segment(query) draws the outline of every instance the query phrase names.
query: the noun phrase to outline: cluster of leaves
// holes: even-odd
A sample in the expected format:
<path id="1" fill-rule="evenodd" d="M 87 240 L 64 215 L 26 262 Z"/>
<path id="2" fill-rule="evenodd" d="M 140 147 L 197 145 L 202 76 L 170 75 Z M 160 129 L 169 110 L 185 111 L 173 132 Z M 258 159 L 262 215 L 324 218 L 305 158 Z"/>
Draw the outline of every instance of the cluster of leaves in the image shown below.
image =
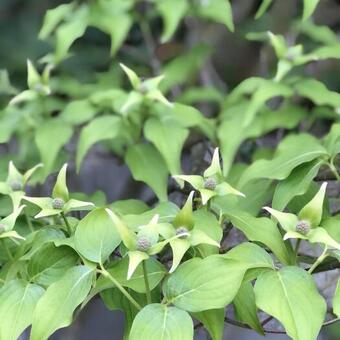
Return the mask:
<path id="1" fill-rule="evenodd" d="M 193 339 L 195 321 L 197 326 L 204 326 L 214 340 L 222 339 L 228 306 L 233 306 L 237 324 L 263 334 L 268 330 L 260 319 L 260 310 L 281 323 L 289 336 L 296 340 L 316 339 L 329 314 L 340 318 L 340 284 L 335 292 L 332 306 L 328 308 L 313 279 L 312 273 L 338 267 L 340 258 L 339 214 L 332 216 L 326 191 L 327 181 L 320 185 L 318 179 L 326 174 L 331 181 L 340 181 L 337 156 L 340 152 L 340 124 L 336 123 L 340 105 L 340 95 L 326 87 L 323 82 L 305 75 L 306 65 L 319 60 L 340 58 L 340 44 L 331 30 L 308 21 L 319 1 L 304 0 L 303 20 L 291 28 L 301 43 L 289 44 L 283 35 L 266 32 L 249 33 L 246 38 L 271 45 L 277 59 L 276 70 L 272 78 L 249 77 L 226 95 L 216 88 L 204 89 L 194 86 L 196 73 L 208 58 L 209 50 L 198 46 L 162 66 L 152 53 L 153 37 L 147 20 L 138 11 L 139 0 L 99 0 L 86 2 L 69 2 L 47 12 L 39 37 L 50 41 L 54 47 L 53 52 L 42 58 L 43 70 L 39 72 L 30 60 L 27 64 L 27 89 L 20 92 L 8 85 L 8 94 L 15 95 L 0 114 L 0 143 L 7 143 L 14 137 L 19 146 L 18 162 L 26 165 L 41 162 L 23 174 L 10 161 L 7 176 L 0 185 L 2 207 L 0 225 L 0 339 L 15 340 L 31 324 L 31 340 L 45 340 L 57 330 L 71 324 L 76 310 L 82 308 L 98 294 L 110 310 L 122 310 L 126 316 L 125 339 Z M 101 198 L 69 193 L 66 181 L 67 165 L 61 166 L 67 157 L 80 170 L 84 158 L 92 146 L 101 141 L 128 165 L 134 179 L 147 183 L 160 202 L 152 207 L 139 200 L 121 200 L 107 205 Z M 58 72 L 59 65 L 71 56 L 70 50 L 76 39 L 83 36 L 89 25 L 111 35 L 111 55 L 117 54 L 135 24 L 139 26 L 150 52 L 152 75 L 146 79 L 124 64 L 115 63 L 111 71 L 98 76 L 95 83 L 85 84 Z M 164 23 L 161 42 L 169 41 L 187 16 L 216 22 L 234 29 L 230 3 L 225 0 L 178 1 L 174 0 L 144 1 L 151 19 L 161 17 Z M 210 165 L 201 173 L 182 174 L 182 159 L 185 146 L 194 144 L 196 139 L 218 146 L 213 153 Z M 263 147 L 247 155 L 251 165 L 238 162 L 242 147 L 260 137 L 279 130 L 285 134 L 275 150 Z M 61 167 L 50 197 L 31 197 L 28 184 L 41 182 L 58 167 Z M 184 199 L 181 207 L 168 200 L 168 184 L 169 174 Z M 218 115 L 206 117 L 193 104 L 211 100 L 218 109 Z M 241 232 L 248 241 L 230 247 L 227 243 L 231 227 Z M 329 130 L 319 139 L 311 132 L 314 123 L 331 122 Z M 273 2 L 263 0 L 255 18 L 261 18 Z M 302 245 L 308 249 L 315 246 L 318 256 L 301 253 Z M 64 147 L 73 143 L 77 135 L 75 155 Z"/>

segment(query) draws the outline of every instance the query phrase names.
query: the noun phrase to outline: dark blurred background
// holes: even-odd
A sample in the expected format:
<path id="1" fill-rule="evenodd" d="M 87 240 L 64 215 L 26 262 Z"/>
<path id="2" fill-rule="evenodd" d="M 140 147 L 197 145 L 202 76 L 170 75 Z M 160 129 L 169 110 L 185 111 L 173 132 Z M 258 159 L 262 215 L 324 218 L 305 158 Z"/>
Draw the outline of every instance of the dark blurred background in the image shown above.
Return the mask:
<path id="1" fill-rule="evenodd" d="M 252 20 L 261 1 L 251 0 L 233 0 L 232 3 L 236 32 L 231 34 L 223 25 L 203 23 L 188 19 L 177 32 L 175 37 L 170 44 L 156 46 L 158 57 L 166 59 L 174 55 L 179 55 L 188 48 L 190 40 L 199 39 L 214 50 L 207 66 L 212 63 L 218 75 L 219 85 L 226 93 L 245 78 L 258 75 L 266 77 L 271 74 L 268 46 L 244 39 L 246 32 L 270 30 L 276 33 L 285 33 L 301 13 L 302 1 L 276 0 L 270 10 L 270 15 L 266 15 L 259 21 Z M 12 84 L 19 89 L 26 88 L 26 58 L 37 61 L 51 49 L 46 43 L 38 40 L 37 36 L 46 10 L 68 1 L 49 0 L 0 0 L 0 69 L 6 69 L 9 73 Z M 104 191 L 109 201 L 117 199 L 146 195 L 143 188 L 129 181 L 130 176 L 125 166 L 119 164 L 100 150 L 94 149 L 86 160 L 79 177 L 73 176 L 70 184 L 75 190 L 89 193 L 99 190 Z M 123 316 L 118 312 L 109 312 L 99 300 L 95 300 L 86 307 L 72 327 L 57 332 L 51 339 L 76 340 L 95 340 L 122 339 Z M 98 30 L 89 28 L 82 39 L 76 42 L 73 49 L 77 58 L 70 58 L 61 65 L 62 71 L 85 82 L 91 81 L 96 73 L 108 70 L 113 62 L 109 54 L 110 38 Z M 339 0 L 322 0 L 314 17 L 315 23 L 328 26 L 338 34 L 340 30 Z M 318 70 L 313 69 L 313 74 L 322 73 L 322 78 L 331 89 L 339 91 L 340 87 L 339 75 L 340 63 L 333 61 L 318 63 Z M 126 59 L 125 50 L 132 46 L 141 51 L 141 58 L 143 58 L 143 47 L 139 31 L 133 27 L 126 42 L 114 61 Z M 261 339 L 254 332 L 227 325 L 224 339 L 237 340 L 252 340 Z M 326 328 L 319 339 L 340 340 L 340 326 L 334 325 Z M 159 33 L 162 29 L 162 22 L 155 19 L 152 23 L 152 30 Z M 265 337 L 269 340 L 289 339 L 283 335 L 269 335 Z M 189 39 L 182 39 L 188 27 L 194 32 Z M 205 332 L 197 331 L 197 339 L 209 339 Z"/>

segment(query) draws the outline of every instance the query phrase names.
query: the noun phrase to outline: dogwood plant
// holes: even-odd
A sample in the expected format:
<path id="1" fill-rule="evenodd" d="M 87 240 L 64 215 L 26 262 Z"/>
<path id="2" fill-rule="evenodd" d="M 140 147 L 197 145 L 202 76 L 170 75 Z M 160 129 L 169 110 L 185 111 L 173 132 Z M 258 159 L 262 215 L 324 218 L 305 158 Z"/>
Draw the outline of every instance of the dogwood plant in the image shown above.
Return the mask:
<path id="1" fill-rule="evenodd" d="M 340 267 L 339 199 L 340 95 L 332 89 L 336 79 L 325 77 L 323 67 L 331 76 L 334 65 L 327 60 L 339 58 L 338 36 L 328 27 L 318 25 L 310 19 L 319 1 L 305 1 L 297 8 L 293 25 L 287 24 L 287 32 L 278 32 L 268 19 L 275 1 L 263 1 L 253 6 L 256 23 L 251 16 L 239 31 L 253 27 L 246 39 L 257 41 L 255 48 L 261 47 L 260 64 L 244 71 L 256 70 L 256 76 L 244 72 L 238 85 L 232 71 L 238 64 L 226 67 L 229 86 L 225 86 L 223 67 L 216 68 L 215 48 L 207 47 L 217 31 L 234 30 L 232 11 L 237 2 L 222 0 L 199 1 L 177 0 L 98 0 L 94 1 L 70 1 L 47 11 L 38 37 L 51 46 L 48 54 L 27 64 L 27 86 L 17 90 L 4 72 L 0 71 L 0 89 L 6 106 L 0 109 L 0 340 L 16 340 L 24 333 L 32 340 L 47 340 L 58 330 L 72 325 L 88 303 L 101 299 L 109 310 L 120 310 L 124 315 L 124 340 L 193 340 L 201 328 L 214 340 L 230 337 L 226 324 L 232 324 L 264 335 L 268 333 L 284 333 L 294 340 L 316 340 L 322 329 L 340 319 L 340 286 L 336 269 Z M 111 44 L 99 65 L 92 65 L 86 58 L 103 52 L 99 44 L 83 57 L 92 68 L 89 74 L 77 65 L 84 46 L 97 39 L 97 30 L 109 36 Z M 99 178 L 108 198 L 121 191 L 121 198 L 110 203 L 103 193 L 72 192 L 71 188 L 96 188 Z M 119 174 L 109 177 L 113 162 L 129 180 Z M 333 287 L 331 296 L 324 291 Z M 332 281 L 326 282 L 329 273 Z"/>

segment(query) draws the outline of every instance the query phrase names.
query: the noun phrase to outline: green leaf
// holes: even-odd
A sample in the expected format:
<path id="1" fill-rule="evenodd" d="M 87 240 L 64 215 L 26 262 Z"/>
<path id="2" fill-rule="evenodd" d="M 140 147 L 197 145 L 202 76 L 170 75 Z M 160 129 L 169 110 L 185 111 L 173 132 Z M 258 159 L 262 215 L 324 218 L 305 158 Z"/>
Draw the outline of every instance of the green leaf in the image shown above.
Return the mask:
<path id="1" fill-rule="evenodd" d="M 340 280 L 338 280 L 338 281 L 335 292 L 334 294 L 332 303 L 333 309 L 334 314 L 338 317 L 340 317 Z"/>
<path id="2" fill-rule="evenodd" d="M 0 291 L 0 316 L 1 320 L 0 329 L 0 338 L 8 340 L 17 340 L 21 334 L 32 322 L 32 316 L 37 303 L 43 294 L 45 289 L 35 284 L 31 284 L 18 279 L 10 281 L 3 286 Z"/>
<path id="3" fill-rule="evenodd" d="M 236 319 L 239 321 L 248 325 L 258 333 L 261 335 L 264 335 L 264 332 L 257 315 L 257 309 L 255 301 L 255 296 L 253 287 L 251 282 L 244 282 L 241 286 L 239 291 L 233 301 Z"/>
<path id="4" fill-rule="evenodd" d="M 175 307 L 171 307 L 161 304 L 150 304 L 143 308 L 134 319 L 130 333 L 129 340 L 138 340 L 142 339 L 155 340 L 181 339 L 186 340 L 193 340 L 193 323 L 190 315 L 186 312 Z"/>
<path id="5" fill-rule="evenodd" d="M 27 268 L 27 272 L 30 280 L 36 283 L 44 286 L 48 286 L 58 280 L 67 270 L 76 265 L 79 258 L 77 254 L 69 247 L 55 247 L 53 243 L 49 243 L 39 249 L 31 258 L 28 264 Z"/>
<path id="6" fill-rule="evenodd" d="M 326 309 L 326 304 L 323 298 L 318 292 L 315 284 L 312 278 L 304 269 L 296 267 L 285 267 L 278 271 L 273 271 L 262 274 L 257 280 L 255 286 L 255 293 L 256 303 L 259 308 L 278 319 L 282 323 L 286 330 L 287 334 L 295 340 L 309 340 L 316 339 L 318 335 L 325 317 Z"/>
<path id="7" fill-rule="evenodd" d="M 323 244 L 328 247 L 335 249 L 340 250 L 340 243 L 339 243 L 332 238 L 324 228 L 318 227 L 311 229 L 311 230 L 306 236 L 300 233 L 293 231 L 289 231 L 284 235 L 284 239 L 295 238 L 308 240 L 311 243 L 319 243 Z"/>
<path id="8" fill-rule="evenodd" d="M 146 144 L 137 144 L 129 146 L 129 147 L 125 156 L 125 160 L 130 169 L 135 180 L 139 180 L 144 182 L 150 186 L 157 196 L 159 200 L 164 201 L 167 199 L 167 181 L 168 173 L 166 165 L 162 157 L 156 149 L 152 145 Z"/>
<path id="9" fill-rule="evenodd" d="M 46 177 L 49 174 L 53 168 L 58 155 L 61 149 L 70 139 L 72 135 L 73 131 L 71 126 L 60 120 L 54 119 L 47 120 L 40 125 L 39 125 L 35 133 L 35 141 L 39 151 L 41 158 L 42 162 L 44 165 L 43 172 Z"/>
<path id="10" fill-rule="evenodd" d="M 303 11 L 303 15 L 302 20 L 307 20 L 313 13 L 319 2 L 319 0 L 304 0 Z"/>
<path id="11" fill-rule="evenodd" d="M 114 202 L 109 205 L 109 208 L 120 215 L 137 214 L 141 214 L 149 210 L 149 206 L 141 200 L 135 199 L 127 199 L 123 200 L 119 200 Z"/>
<path id="12" fill-rule="evenodd" d="M 55 61 L 58 63 L 62 61 L 68 54 L 69 49 L 76 39 L 80 38 L 84 34 L 88 24 L 88 8 L 83 5 L 73 12 L 71 17 L 69 21 L 63 23 L 57 28 L 56 33 Z"/>
<path id="13" fill-rule="evenodd" d="M 278 59 L 284 58 L 287 52 L 288 48 L 286 41 L 284 36 L 277 34 L 273 34 L 273 33 L 269 31 L 267 34 L 268 34 L 269 41 L 273 48 Z"/>
<path id="14" fill-rule="evenodd" d="M 121 62 L 120 65 L 123 70 L 128 77 L 132 86 L 135 90 L 138 90 L 141 84 L 141 81 L 137 74 L 131 69 L 123 64 Z"/>
<path id="15" fill-rule="evenodd" d="M 279 210 L 283 210 L 287 205 L 294 197 L 302 195 L 306 193 L 311 183 L 318 173 L 323 161 L 318 159 L 309 163 L 303 164 L 294 169 L 291 173 L 286 179 L 279 182 L 276 187 L 274 192 L 272 204 L 273 208 Z"/>
<path id="16" fill-rule="evenodd" d="M 36 90 L 36 86 L 40 83 L 40 76 L 39 74 L 30 60 L 28 58 L 27 63 L 27 71 L 28 73 L 27 78 L 27 82 L 28 88 L 32 90 Z"/>
<path id="17" fill-rule="evenodd" d="M 131 227 L 138 231 L 138 226 L 145 225 L 157 214 L 159 215 L 159 222 L 164 223 L 173 221 L 179 210 L 178 206 L 171 202 L 167 201 L 168 202 L 163 202 L 155 206 L 156 207 L 147 211 L 142 214 L 135 214 L 127 215 L 123 216 L 123 221 Z"/>
<path id="18" fill-rule="evenodd" d="M 326 151 L 315 138 L 310 135 L 304 134 L 297 135 L 292 135 L 285 138 L 280 144 L 272 160 L 259 160 L 250 165 L 242 175 L 240 179 L 238 187 L 242 188 L 247 182 L 257 178 L 264 178 L 277 179 L 281 180 L 287 178 L 294 168 L 302 164 L 323 156 L 327 155 Z"/>
<path id="19" fill-rule="evenodd" d="M 74 310 L 79 306 L 86 297 L 90 290 L 93 279 L 93 269 L 85 266 L 78 266 L 68 270 L 60 280 L 52 284 L 37 304 L 33 317 L 32 328 L 30 340 L 46 340 L 57 330 L 71 324 Z"/>
<path id="20" fill-rule="evenodd" d="M 277 82 L 273 80 L 266 80 L 261 82 L 259 87 L 255 91 L 252 96 L 247 107 L 243 124 L 244 127 L 249 127 L 253 121 L 255 116 L 264 104 L 270 99 L 277 96 L 288 97 L 292 96 L 293 92 L 291 88 L 286 85 Z"/>
<path id="21" fill-rule="evenodd" d="M 121 310 L 124 314 L 124 335 L 123 339 L 128 340 L 131 327 L 134 319 L 138 312 L 138 310 L 133 306 L 131 304 L 127 298 L 116 288 L 106 290 L 101 293 L 101 297 L 106 307 L 110 310 Z M 141 297 L 135 294 L 131 295 L 137 300 L 141 300 L 142 303 L 145 303 L 145 300 L 142 300 Z"/>
<path id="22" fill-rule="evenodd" d="M 193 317 L 201 322 L 212 338 L 212 340 L 222 340 L 224 331 L 225 327 L 225 323 L 224 322 L 225 312 L 223 308 L 221 309 L 212 309 L 205 311 L 194 313 L 192 313 Z"/>
<path id="23" fill-rule="evenodd" d="M 128 256 L 126 256 L 115 263 L 106 270 L 123 286 L 131 289 L 139 293 L 145 293 L 145 284 L 143 270 L 141 265 L 135 271 L 130 279 L 127 279 L 128 268 L 129 262 Z M 148 258 L 150 259 L 145 260 L 146 270 L 147 270 L 150 290 L 153 290 L 160 282 L 166 274 L 166 270 L 164 266 L 153 258 Z M 92 296 L 103 290 L 114 287 L 114 284 L 107 277 L 101 276 L 97 281 L 96 285 L 93 290 Z"/>
<path id="24" fill-rule="evenodd" d="M 160 90 L 166 92 L 170 90 L 173 86 L 182 84 L 187 82 L 194 78 L 196 74 L 200 69 L 212 51 L 207 47 L 207 46 L 199 45 L 191 49 L 188 53 L 182 54 L 178 57 L 166 64 L 162 72 L 164 75 L 164 79 L 160 86 Z"/>
<path id="25" fill-rule="evenodd" d="M 43 246 L 47 243 L 50 242 L 61 239 L 65 239 L 65 235 L 59 228 L 55 227 L 45 227 L 29 235 L 26 240 L 21 247 L 21 249 L 26 254 L 19 259 L 24 260 L 28 260 Z"/>
<path id="26" fill-rule="evenodd" d="M 323 204 L 325 196 L 326 190 L 327 182 L 324 182 L 317 193 L 312 199 L 312 200 L 305 205 L 301 210 L 299 213 L 299 216 L 300 220 L 306 220 L 310 221 L 311 225 L 315 227 L 319 226 L 322 218 L 323 208 Z"/>
<path id="27" fill-rule="evenodd" d="M 255 138 L 278 128 L 283 128 L 292 129 L 299 123 L 306 114 L 306 112 L 299 107 L 291 105 L 285 106 L 276 111 L 265 109 L 260 110 L 255 120 L 247 127 L 243 126 L 243 122 L 245 118 L 245 114 L 248 106 L 246 102 L 241 102 L 228 108 L 223 114 L 224 120 L 219 126 L 217 132 L 223 160 L 223 171 L 225 175 L 227 175 L 233 162 L 233 160 L 238 149 L 242 142 L 248 138 Z M 239 133 L 235 135 L 234 131 L 239 131 Z"/>
<path id="28" fill-rule="evenodd" d="M 45 39 L 50 36 L 53 31 L 57 26 L 61 20 L 62 21 L 69 13 L 71 13 L 75 5 L 75 3 L 69 3 L 67 4 L 63 4 L 55 8 L 48 10 L 47 11 L 45 16 L 44 19 L 42 27 L 39 33 L 39 38 L 41 39 Z"/>
<path id="29" fill-rule="evenodd" d="M 135 233 L 113 212 L 109 209 L 105 209 L 108 215 L 113 222 L 123 243 L 127 249 L 136 249 L 136 245 L 137 237 Z"/>
<path id="30" fill-rule="evenodd" d="M 264 249 L 257 245 L 249 242 L 245 242 L 240 244 L 233 248 L 225 254 L 223 256 L 226 258 L 235 260 L 240 262 L 244 265 L 249 269 L 254 268 L 265 268 L 274 269 L 274 265 L 273 261 L 271 257 Z"/>
<path id="31" fill-rule="evenodd" d="M 81 220 L 77 226 L 75 234 L 75 245 L 78 252 L 88 260 L 98 263 L 103 263 L 120 243 L 121 239 L 117 230 L 112 220 L 103 207 L 92 211 Z"/>
<path id="32" fill-rule="evenodd" d="M 192 127 L 196 127 L 200 129 L 209 139 L 215 139 L 215 131 L 214 122 L 210 119 L 206 118 L 202 113 L 193 106 L 185 105 L 177 103 L 173 103 L 175 104 L 169 109 L 169 115 L 173 118 L 180 124 L 184 127 L 188 128 Z M 161 109 L 164 111 L 164 108 Z"/>
<path id="33" fill-rule="evenodd" d="M 186 139 L 188 137 L 189 131 L 179 125 L 175 121 L 171 120 L 160 120 L 156 118 L 151 118 L 146 121 L 144 128 L 144 132 L 145 138 L 154 144 L 163 157 L 171 174 L 177 174 L 181 173 L 181 152 Z"/>
<path id="34" fill-rule="evenodd" d="M 83 100 L 75 100 L 68 103 L 65 107 L 60 114 L 60 118 L 64 121 L 72 125 L 75 125 L 82 124 L 92 119 L 95 115 L 97 111 L 95 107 L 87 100 L 81 99 Z"/>
<path id="35" fill-rule="evenodd" d="M 133 22 L 131 17 L 126 10 L 128 9 L 129 5 L 127 1 L 128 6 L 124 8 L 120 6 L 119 2 L 115 1 L 104 1 L 102 2 L 92 3 L 90 16 L 89 19 L 90 25 L 96 27 L 110 35 L 111 39 L 111 55 L 114 55 L 125 39 L 128 33 Z"/>
<path id="36" fill-rule="evenodd" d="M 114 116 L 101 116 L 93 120 L 81 130 L 81 131 L 77 147 L 77 151 L 76 160 L 77 171 L 79 171 L 82 162 L 86 154 L 90 148 L 92 146 L 96 143 L 101 141 L 115 138 L 119 133 L 121 129 L 121 118 Z"/>
<path id="37" fill-rule="evenodd" d="M 226 259 L 218 255 L 214 255 L 203 259 L 195 258 L 186 262 L 178 267 L 175 272 L 171 274 L 163 287 L 163 291 L 167 301 L 182 309 L 192 312 L 197 312 L 205 310 L 222 308 L 229 304 L 234 298 L 241 284 L 246 268 L 240 265 L 237 261 Z"/>
<path id="38" fill-rule="evenodd" d="M 136 250 L 128 251 L 129 263 L 127 274 L 127 279 L 130 279 L 135 271 L 141 263 L 149 258 L 149 255 L 145 252 L 140 251 Z"/>
<path id="39" fill-rule="evenodd" d="M 272 2 L 272 0 L 262 0 L 261 4 L 257 11 L 255 15 L 255 19 L 258 19 L 263 16 L 263 15 L 267 10 L 271 4 Z"/>
<path id="40" fill-rule="evenodd" d="M 254 217 L 247 213 L 236 209 L 230 209 L 224 208 L 223 212 L 235 227 L 242 231 L 249 240 L 263 243 L 270 249 L 271 249 L 276 256 L 282 263 L 287 264 L 291 263 L 293 260 L 293 255 L 291 251 L 285 244 L 282 239 L 282 236 L 274 222 L 272 220 L 263 217 L 259 218 Z"/>
<path id="41" fill-rule="evenodd" d="M 163 19 L 164 23 L 164 27 L 162 35 L 161 40 L 164 43 L 171 39 L 177 28 L 181 20 L 185 15 L 189 8 L 187 0 L 164 0 L 162 1 L 156 1 L 157 10 L 159 11 Z"/>
<path id="42" fill-rule="evenodd" d="M 67 168 L 67 164 L 64 164 L 60 171 L 59 172 L 53 189 L 52 196 L 54 198 L 60 198 L 64 200 L 66 203 L 69 199 L 69 194 L 66 181 Z"/>
<path id="43" fill-rule="evenodd" d="M 191 191 L 185 203 L 174 219 L 173 224 L 175 227 L 179 227 L 183 226 L 187 227 L 188 230 L 191 230 L 193 228 L 194 224 L 193 209 L 193 205 L 192 201 L 193 199 L 194 191 Z"/>
<path id="44" fill-rule="evenodd" d="M 273 209 L 269 207 L 264 207 L 264 209 L 270 213 L 280 224 L 282 228 L 286 231 L 295 231 L 297 225 L 299 221 L 298 217 L 295 214 L 283 212 Z"/>
<path id="45" fill-rule="evenodd" d="M 325 136 L 324 141 L 325 148 L 326 148 L 331 157 L 335 157 L 340 151 L 340 124 L 334 123 L 331 128 L 328 134 Z"/>
<path id="46" fill-rule="evenodd" d="M 232 9 L 229 0 L 211 0 L 209 1 L 205 1 L 200 3 L 198 10 L 198 14 L 202 17 L 207 18 L 219 23 L 226 25 L 230 31 L 234 32 L 234 27 L 232 13 Z"/>
<path id="47" fill-rule="evenodd" d="M 335 109 L 340 107 L 340 94 L 334 91 L 330 91 L 323 83 L 314 79 L 307 79 L 302 80 L 295 84 L 295 90 L 300 96 L 305 97 L 309 99 L 318 105 L 328 105 L 334 107 Z"/>

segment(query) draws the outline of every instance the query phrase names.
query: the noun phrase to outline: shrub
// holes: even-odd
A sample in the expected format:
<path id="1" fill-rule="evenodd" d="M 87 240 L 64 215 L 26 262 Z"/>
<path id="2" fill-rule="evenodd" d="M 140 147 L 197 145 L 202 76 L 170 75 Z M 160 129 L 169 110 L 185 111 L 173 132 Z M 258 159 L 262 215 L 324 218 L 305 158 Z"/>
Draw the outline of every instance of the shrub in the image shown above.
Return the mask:
<path id="1" fill-rule="evenodd" d="M 260 334 L 284 331 L 268 327 L 267 322 L 273 318 L 279 321 L 288 335 L 295 340 L 315 340 L 322 327 L 340 319 L 340 290 L 338 285 L 329 308 L 312 275 L 339 268 L 340 248 L 339 217 L 331 206 L 336 202 L 326 191 L 327 185 L 335 187 L 339 178 L 340 126 L 337 122 L 340 108 L 340 95 L 310 73 L 308 67 L 340 56 L 340 44 L 330 27 L 315 25 L 311 17 L 319 1 L 303 1 L 302 17 L 294 21 L 286 35 L 261 30 L 270 14 L 272 1 L 262 1 L 256 9 L 255 18 L 259 24 L 255 32 L 247 32 L 246 38 L 261 46 L 274 64 L 268 63 L 268 76 L 247 78 L 227 93 L 211 61 L 212 47 L 200 45 L 199 26 L 209 23 L 221 24 L 224 30 L 234 31 L 232 8 L 228 0 L 149 0 L 99 0 L 69 2 L 47 11 L 38 37 L 51 45 L 50 52 L 38 61 L 27 61 L 27 89 L 18 91 L 3 72 L 3 91 L 9 99 L 0 114 L 0 142 L 8 146 L 15 141 L 18 153 L 8 153 L 16 162 L 9 161 L 7 176 L 0 184 L 2 207 L 0 225 L 0 339 L 16 339 L 31 324 L 31 340 L 45 340 L 58 329 L 71 325 L 76 310 L 82 309 L 94 296 L 100 296 L 110 310 L 118 309 L 126 313 L 125 337 L 131 339 L 193 339 L 195 327 L 204 327 L 213 339 L 222 339 L 225 322 L 252 329 Z M 67 184 L 67 164 L 79 171 L 89 151 L 99 145 L 127 165 L 134 180 L 145 183 L 154 193 L 153 205 L 138 199 L 119 200 L 109 204 L 94 196 L 69 192 Z M 110 69 L 85 82 L 63 70 L 69 59 L 78 60 L 77 41 L 85 35 L 89 26 L 110 36 L 112 64 Z M 166 52 L 172 54 L 171 40 L 187 41 L 188 50 L 164 61 L 155 52 L 156 46 L 170 46 Z M 41 185 L 56 169 L 60 169 L 49 195 L 42 194 Z M 237 243 L 230 235 L 236 232 L 243 237 Z M 203 80 L 199 79 L 201 69 L 209 71 Z M 225 312 L 233 306 L 233 318 Z"/>

